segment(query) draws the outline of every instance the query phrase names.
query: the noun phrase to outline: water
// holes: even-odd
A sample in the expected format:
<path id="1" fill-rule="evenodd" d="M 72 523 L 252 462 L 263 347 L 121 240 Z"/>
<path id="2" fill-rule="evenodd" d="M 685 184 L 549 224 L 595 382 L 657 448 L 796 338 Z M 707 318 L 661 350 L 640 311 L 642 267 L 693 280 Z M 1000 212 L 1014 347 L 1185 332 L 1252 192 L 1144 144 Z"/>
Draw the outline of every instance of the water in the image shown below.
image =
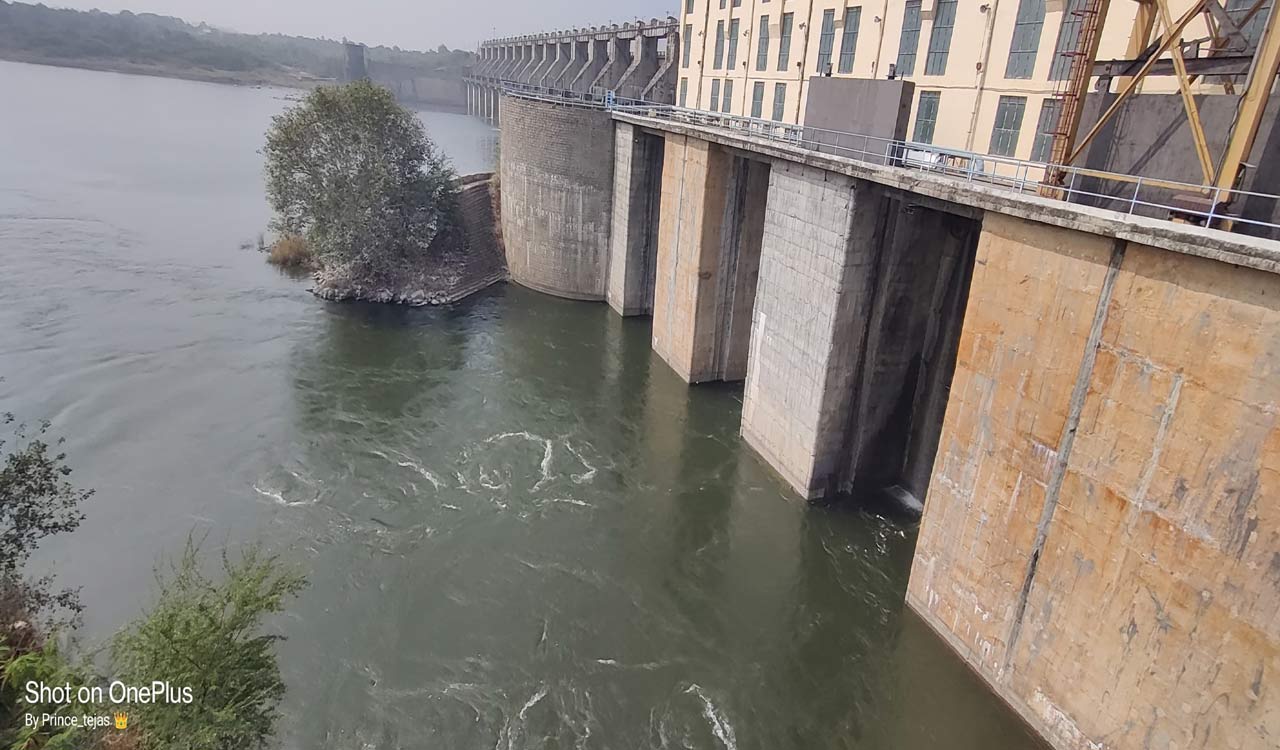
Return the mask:
<path id="1" fill-rule="evenodd" d="M 1035 748 L 1019 723 L 902 604 L 916 528 L 855 509 L 810 507 L 791 496 L 737 438 L 741 392 L 737 387 L 687 387 L 650 353 L 648 321 L 618 319 L 602 305 L 561 301 L 507 285 L 445 310 L 322 304 L 240 245 L 254 240 L 269 218 L 261 192 L 261 135 L 289 92 L 0 63 L 0 283 L 0 406 L 31 420 L 49 417 L 66 442 L 78 483 L 98 489 L 79 532 L 47 542 L 34 564 L 83 589 L 85 642 L 99 643 L 147 604 L 155 561 L 178 551 L 189 533 L 207 534 L 207 551 L 259 540 L 308 573 L 311 586 L 276 625 L 288 638 L 280 653 L 289 689 L 279 736 L 286 748 L 661 748 L 803 750 L 818 748 Z M 493 131 L 463 116 L 423 113 L 424 122 L 463 172 L 487 168 Z"/>

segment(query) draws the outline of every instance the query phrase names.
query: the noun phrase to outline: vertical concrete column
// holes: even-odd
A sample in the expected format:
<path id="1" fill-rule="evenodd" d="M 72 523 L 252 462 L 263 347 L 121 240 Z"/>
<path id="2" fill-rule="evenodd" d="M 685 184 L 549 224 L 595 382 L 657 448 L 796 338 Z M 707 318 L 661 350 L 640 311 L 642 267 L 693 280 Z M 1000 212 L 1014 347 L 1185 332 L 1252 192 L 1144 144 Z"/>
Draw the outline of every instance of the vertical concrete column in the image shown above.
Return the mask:
<path id="1" fill-rule="evenodd" d="M 664 139 L 644 132 L 626 123 L 616 123 L 613 210 L 607 300 L 613 309 L 623 316 L 651 314 L 653 310 L 660 200 L 662 182 Z"/>
<path id="2" fill-rule="evenodd" d="M 679 33 L 674 31 L 665 38 L 665 56 L 662 60 L 661 64 L 640 93 L 640 98 L 644 100 L 668 104 L 674 104 L 676 95 L 681 45 Z"/>
<path id="3" fill-rule="evenodd" d="M 533 63 L 530 67 L 527 73 L 525 82 L 533 85 L 537 85 L 540 79 L 542 73 L 550 63 L 551 57 L 554 53 L 554 45 L 544 40 L 539 40 L 534 46 L 534 50 Z"/>
<path id="4" fill-rule="evenodd" d="M 504 43 L 498 47 L 498 60 L 495 65 L 490 74 L 490 78 L 501 80 L 504 76 L 506 70 L 510 64 L 511 60 L 510 53 L 510 46 Z"/>
<path id="5" fill-rule="evenodd" d="M 727 150 L 701 140 L 669 135 L 664 151 L 654 307 L 653 348 L 683 379 L 691 383 L 745 378 L 750 313 L 754 299 L 763 216 L 759 203 L 766 194 L 767 167 L 731 155 Z"/>
<path id="6" fill-rule="evenodd" d="M 620 34 L 610 38 L 608 46 L 608 61 L 592 83 L 589 88 L 596 88 L 606 90 L 616 90 L 618 84 L 632 63 L 632 46 L 636 39 L 635 34 L 631 33 L 624 36 Z"/>
<path id="7" fill-rule="evenodd" d="M 589 44 L 588 61 L 570 84 L 570 89 L 576 93 L 588 93 L 596 79 L 608 64 L 609 58 L 609 48 L 610 42 L 609 38 L 592 38 Z"/>
<path id="8" fill-rule="evenodd" d="M 531 43 L 525 42 L 520 45 L 519 50 L 519 62 L 512 72 L 510 79 L 519 83 L 527 83 L 527 75 L 534 63 L 535 46 Z"/>
<path id="9" fill-rule="evenodd" d="M 576 39 L 571 42 L 571 48 L 569 61 L 554 84 L 558 88 L 564 90 L 572 90 L 573 83 L 588 63 L 589 47 L 589 41 L 584 39 Z"/>
<path id="10" fill-rule="evenodd" d="M 619 79 L 616 89 L 621 97 L 636 99 L 642 98 L 644 91 L 660 67 L 658 55 L 659 38 L 641 34 L 634 42 L 635 55 Z"/>
<path id="11" fill-rule="evenodd" d="M 858 313 L 870 292 L 878 216 L 874 202 L 857 200 L 859 193 L 852 178 L 787 161 L 773 166 L 770 179 L 743 407 L 742 436 L 795 490 L 807 497 L 819 496 L 840 463 L 842 441 L 855 372 L 851 364 L 862 349 L 864 326 L 857 325 Z"/>
<path id="12" fill-rule="evenodd" d="M 556 51 L 555 60 L 541 80 L 541 85 L 550 88 L 560 88 L 559 79 L 570 64 L 573 52 L 573 42 L 569 40 L 561 40 L 556 42 Z"/>

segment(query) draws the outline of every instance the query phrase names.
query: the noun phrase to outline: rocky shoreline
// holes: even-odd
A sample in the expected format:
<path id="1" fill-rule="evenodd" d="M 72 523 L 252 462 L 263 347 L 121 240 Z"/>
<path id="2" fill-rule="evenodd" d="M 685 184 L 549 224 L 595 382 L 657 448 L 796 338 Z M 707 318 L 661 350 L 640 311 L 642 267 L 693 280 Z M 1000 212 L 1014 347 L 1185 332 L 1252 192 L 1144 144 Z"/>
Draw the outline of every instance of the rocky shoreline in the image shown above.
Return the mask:
<path id="1" fill-rule="evenodd" d="M 459 178 L 459 231 L 438 239 L 428 253 L 433 258 L 429 268 L 407 270 L 388 279 L 373 282 L 363 279 L 353 280 L 341 269 L 324 269 L 313 274 L 314 284 L 310 291 L 321 299 L 334 302 L 357 301 L 397 304 L 416 307 L 454 303 L 509 277 L 495 211 L 497 184 L 492 173 L 483 173 Z"/>

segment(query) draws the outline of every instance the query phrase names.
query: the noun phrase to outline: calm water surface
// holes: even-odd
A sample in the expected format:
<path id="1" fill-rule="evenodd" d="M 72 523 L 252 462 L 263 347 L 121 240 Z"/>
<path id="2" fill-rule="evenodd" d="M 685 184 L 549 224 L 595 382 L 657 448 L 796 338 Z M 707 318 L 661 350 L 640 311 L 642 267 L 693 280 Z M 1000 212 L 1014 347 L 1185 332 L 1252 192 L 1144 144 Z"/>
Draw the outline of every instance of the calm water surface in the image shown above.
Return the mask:
<path id="1" fill-rule="evenodd" d="M 868 513 L 808 506 L 791 497 L 738 440 L 740 388 L 684 386 L 650 351 L 648 321 L 618 319 L 603 305 L 560 301 L 507 285 L 448 309 L 411 310 L 321 303 L 241 247 L 266 225 L 259 150 L 270 117 L 288 105 L 289 92 L 0 63 L 0 406 L 33 421 L 48 416 L 67 443 L 77 482 L 98 489 L 79 532 L 47 543 L 35 563 L 84 589 L 86 642 L 99 643 L 147 604 L 155 561 L 178 551 L 191 530 L 208 534 L 211 548 L 260 540 L 308 573 L 311 586 L 277 625 L 287 636 L 281 658 L 289 689 L 279 739 L 286 748 L 662 748 L 797 750 L 824 748 L 982 749 L 1034 747 L 1020 725 L 902 604 L 916 528 Z M 423 113 L 426 126 L 463 172 L 487 169 L 492 159 L 493 130 L 459 115 Z"/>

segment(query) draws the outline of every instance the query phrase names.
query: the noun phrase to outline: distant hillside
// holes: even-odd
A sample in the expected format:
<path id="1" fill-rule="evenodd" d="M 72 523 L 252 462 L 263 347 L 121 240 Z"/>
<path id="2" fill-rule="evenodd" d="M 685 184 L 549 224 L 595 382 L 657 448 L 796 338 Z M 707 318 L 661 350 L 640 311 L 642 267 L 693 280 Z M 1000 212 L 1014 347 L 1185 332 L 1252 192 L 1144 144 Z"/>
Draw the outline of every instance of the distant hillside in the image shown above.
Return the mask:
<path id="1" fill-rule="evenodd" d="M 315 81 L 340 77 L 345 57 L 340 41 L 273 34 L 251 35 L 222 31 L 204 24 L 192 25 L 178 18 L 144 13 L 64 10 L 0 0 L 0 59 L 228 82 L 306 85 Z M 433 52 L 416 52 L 384 47 L 370 47 L 367 54 L 371 69 L 380 64 L 430 79 L 459 80 L 473 59 L 469 52 L 448 50 L 443 47 Z"/>

